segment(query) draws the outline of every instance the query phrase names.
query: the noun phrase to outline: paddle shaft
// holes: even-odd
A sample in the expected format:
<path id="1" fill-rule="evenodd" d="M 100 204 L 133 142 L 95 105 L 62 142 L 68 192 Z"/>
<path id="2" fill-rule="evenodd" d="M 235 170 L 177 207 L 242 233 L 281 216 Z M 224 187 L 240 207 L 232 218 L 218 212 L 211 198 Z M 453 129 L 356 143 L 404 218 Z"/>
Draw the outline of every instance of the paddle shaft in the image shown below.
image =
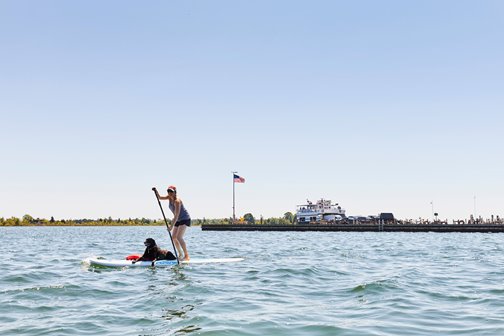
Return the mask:
<path id="1" fill-rule="evenodd" d="M 159 198 L 158 195 L 156 188 L 152 188 L 152 189 L 154 192 L 160 208 L 166 225 L 175 254 L 175 255 L 177 259 L 177 264 L 180 264 L 176 247 L 175 247 L 171 233 L 170 228 L 167 221 L 164 211 Z"/>

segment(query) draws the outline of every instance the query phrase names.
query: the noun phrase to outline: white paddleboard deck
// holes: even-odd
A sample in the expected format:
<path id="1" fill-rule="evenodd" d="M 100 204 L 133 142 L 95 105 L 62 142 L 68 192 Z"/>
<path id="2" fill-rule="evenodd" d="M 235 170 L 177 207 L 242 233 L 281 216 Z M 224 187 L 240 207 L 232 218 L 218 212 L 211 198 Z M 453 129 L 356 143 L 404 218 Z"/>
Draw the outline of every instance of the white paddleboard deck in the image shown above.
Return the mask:
<path id="1" fill-rule="evenodd" d="M 177 265 L 177 260 L 163 260 L 155 261 L 154 264 L 150 261 L 142 261 L 134 263 L 130 260 L 119 260 L 107 259 L 99 257 L 92 257 L 84 260 L 85 263 L 89 263 L 90 266 L 113 267 L 169 267 Z M 197 258 L 186 261 L 181 261 L 180 264 L 196 264 L 219 263 L 226 263 L 243 261 L 243 258 L 211 258 L 207 259 L 201 258 Z"/>

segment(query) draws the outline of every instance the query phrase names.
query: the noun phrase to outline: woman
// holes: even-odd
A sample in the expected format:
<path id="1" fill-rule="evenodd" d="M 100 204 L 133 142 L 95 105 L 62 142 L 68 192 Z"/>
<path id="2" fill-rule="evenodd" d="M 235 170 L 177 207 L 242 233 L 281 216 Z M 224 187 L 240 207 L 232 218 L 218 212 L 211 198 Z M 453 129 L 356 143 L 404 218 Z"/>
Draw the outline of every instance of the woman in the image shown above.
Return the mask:
<path id="1" fill-rule="evenodd" d="M 160 200 L 169 200 L 169 207 L 172 212 L 174 216 L 172 220 L 172 230 L 171 232 L 173 241 L 178 252 L 179 256 L 179 260 L 184 261 L 191 260 L 183 237 L 186 230 L 191 224 L 191 220 L 190 216 L 188 212 L 184 206 L 182 200 L 177 197 L 177 191 L 176 187 L 172 185 L 168 187 L 167 191 L 168 195 L 163 197 L 159 195 L 156 190 L 157 195 Z"/>

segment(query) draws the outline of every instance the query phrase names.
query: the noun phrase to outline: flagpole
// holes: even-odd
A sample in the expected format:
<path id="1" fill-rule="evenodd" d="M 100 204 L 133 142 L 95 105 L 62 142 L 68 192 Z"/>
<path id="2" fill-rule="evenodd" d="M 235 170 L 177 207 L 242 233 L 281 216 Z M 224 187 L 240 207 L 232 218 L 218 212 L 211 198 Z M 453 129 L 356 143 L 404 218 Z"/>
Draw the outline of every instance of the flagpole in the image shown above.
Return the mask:
<path id="1" fill-rule="evenodd" d="M 232 224 L 236 223 L 235 222 L 235 184 L 234 175 L 238 172 L 232 172 L 233 176 L 233 222 Z"/>

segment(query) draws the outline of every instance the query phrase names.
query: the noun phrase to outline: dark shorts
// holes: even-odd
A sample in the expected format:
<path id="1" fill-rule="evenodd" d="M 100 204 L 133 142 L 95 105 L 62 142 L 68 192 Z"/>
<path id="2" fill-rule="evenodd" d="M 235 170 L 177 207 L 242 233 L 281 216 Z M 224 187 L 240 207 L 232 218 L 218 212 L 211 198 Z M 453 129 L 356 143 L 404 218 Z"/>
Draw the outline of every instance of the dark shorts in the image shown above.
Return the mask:
<path id="1" fill-rule="evenodd" d="M 191 224 L 191 219 L 185 219 L 187 220 L 182 220 L 178 221 L 175 223 L 175 227 L 182 226 L 180 225 L 185 225 L 189 227 Z"/>

